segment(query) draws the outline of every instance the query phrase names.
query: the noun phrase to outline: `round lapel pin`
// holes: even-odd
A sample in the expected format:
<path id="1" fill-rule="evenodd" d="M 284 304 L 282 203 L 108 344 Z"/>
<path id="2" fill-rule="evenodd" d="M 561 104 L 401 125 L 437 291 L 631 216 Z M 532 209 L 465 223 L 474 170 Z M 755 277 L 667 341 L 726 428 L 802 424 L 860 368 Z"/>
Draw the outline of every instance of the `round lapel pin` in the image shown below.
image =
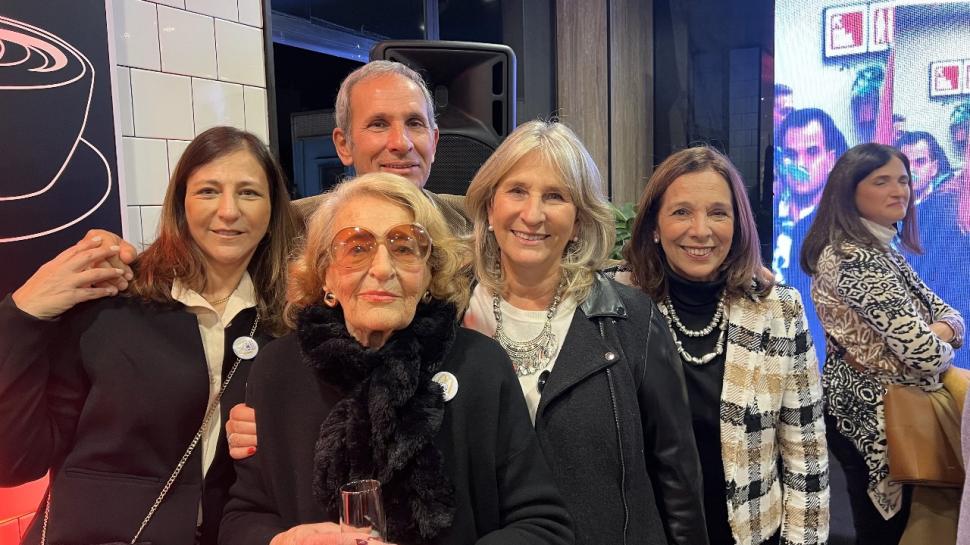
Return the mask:
<path id="1" fill-rule="evenodd" d="M 459 387 L 457 379 L 451 372 L 442 371 L 435 374 L 431 379 L 443 387 L 443 395 L 444 401 L 448 402 L 456 396 Z"/>
<path id="2" fill-rule="evenodd" d="M 235 339 L 232 345 L 233 352 L 239 358 L 247 360 L 253 359 L 258 354 L 259 346 L 256 340 L 249 336 L 242 336 Z"/>

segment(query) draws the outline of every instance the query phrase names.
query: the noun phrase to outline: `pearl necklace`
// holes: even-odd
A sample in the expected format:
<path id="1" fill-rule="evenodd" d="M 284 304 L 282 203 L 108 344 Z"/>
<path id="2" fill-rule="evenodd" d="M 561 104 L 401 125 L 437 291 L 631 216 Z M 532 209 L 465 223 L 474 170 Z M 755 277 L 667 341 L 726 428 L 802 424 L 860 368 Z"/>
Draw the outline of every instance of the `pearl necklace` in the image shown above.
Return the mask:
<path id="1" fill-rule="evenodd" d="M 556 351 L 558 344 L 556 336 L 552 331 L 552 322 L 560 302 L 565 283 L 561 281 L 552 302 L 546 313 L 546 319 L 542 329 L 538 335 L 529 341 L 517 341 L 512 339 L 504 332 L 500 304 L 500 299 L 497 294 L 493 295 L 493 310 L 497 325 L 493 338 L 497 340 L 507 353 L 512 362 L 515 373 L 518 377 L 531 375 L 547 367 Z"/>
<path id="2" fill-rule="evenodd" d="M 705 365 L 715 358 L 724 353 L 724 349 L 728 322 L 724 308 L 724 296 L 722 292 L 715 315 L 711 323 L 703 329 L 698 331 L 689 330 L 682 324 L 677 316 L 669 297 L 660 304 L 660 308 L 666 319 L 674 341 L 681 359 L 690 364 L 697 365 Z M 710 334 L 716 327 L 720 328 L 714 351 L 698 357 L 692 355 L 686 351 L 677 336 L 677 330 L 680 329 L 685 335 L 693 337 L 700 337 Z"/>

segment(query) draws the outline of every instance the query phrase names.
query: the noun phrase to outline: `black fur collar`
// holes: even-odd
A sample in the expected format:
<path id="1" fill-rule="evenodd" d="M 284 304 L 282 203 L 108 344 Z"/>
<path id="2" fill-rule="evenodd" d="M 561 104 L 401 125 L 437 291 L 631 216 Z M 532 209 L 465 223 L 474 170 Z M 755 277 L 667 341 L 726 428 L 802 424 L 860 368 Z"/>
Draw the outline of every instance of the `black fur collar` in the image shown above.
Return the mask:
<path id="1" fill-rule="evenodd" d="M 336 404 L 321 426 L 314 459 L 314 494 L 335 521 L 338 516 L 339 486 L 352 480 L 372 478 L 381 481 L 389 538 L 393 542 L 417 543 L 430 540 L 451 525 L 455 508 L 454 491 L 450 477 L 445 473 L 442 453 L 432 442 L 443 422 L 444 404 L 441 387 L 431 379 L 452 346 L 458 325 L 454 305 L 432 300 L 430 304 L 420 304 L 410 327 L 393 334 L 382 348 L 375 350 L 364 348 L 347 331 L 341 309 L 316 306 L 305 308 L 298 318 L 297 335 L 307 364 L 316 369 L 320 378 L 343 389 L 348 395 Z"/>

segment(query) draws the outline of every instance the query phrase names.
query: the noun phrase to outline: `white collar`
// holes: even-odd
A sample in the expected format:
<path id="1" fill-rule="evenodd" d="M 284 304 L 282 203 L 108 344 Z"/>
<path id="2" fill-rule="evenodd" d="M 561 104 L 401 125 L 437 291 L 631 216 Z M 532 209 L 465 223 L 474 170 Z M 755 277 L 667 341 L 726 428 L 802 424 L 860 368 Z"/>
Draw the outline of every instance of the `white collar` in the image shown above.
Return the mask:
<path id="1" fill-rule="evenodd" d="M 863 224 L 878 241 L 885 247 L 890 247 L 890 243 L 897 234 L 896 229 L 878 224 L 860 216 L 860 218 Z"/>
<path id="2" fill-rule="evenodd" d="M 245 271 L 239 283 L 227 301 L 223 316 L 232 317 L 241 310 L 257 306 L 255 288 L 249 273 Z M 188 307 L 199 307 L 215 311 L 211 304 L 199 293 L 185 285 L 179 278 L 175 278 L 172 285 L 171 294 L 172 298 Z"/>

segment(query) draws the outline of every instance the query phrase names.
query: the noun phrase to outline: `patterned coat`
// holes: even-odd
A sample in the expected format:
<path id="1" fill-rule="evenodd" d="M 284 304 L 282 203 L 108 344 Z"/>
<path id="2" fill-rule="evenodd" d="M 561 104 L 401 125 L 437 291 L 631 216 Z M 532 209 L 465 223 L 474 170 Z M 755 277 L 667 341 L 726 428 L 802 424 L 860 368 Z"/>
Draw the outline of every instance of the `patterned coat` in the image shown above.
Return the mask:
<path id="1" fill-rule="evenodd" d="M 720 411 L 720 438 L 727 490 L 728 516 L 737 544 L 756 544 L 768 539 L 781 526 L 781 544 L 818 544 L 827 542 L 829 525 L 829 485 L 828 462 L 817 359 L 808 329 L 800 294 L 788 286 L 776 286 L 766 297 L 735 300 L 728 305 L 728 339 Z"/>
<path id="2" fill-rule="evenodd" d="M 901 486 L 889 483 L 883 404 L 886 383 L 917 385 L 929 392 L 942 388 L 940 377 L 953 361 L 953 346 L 933 334 L 928 325 L 936 321 L 946 321 L 953 329 L 958 340 L 963 337 L 963 322 L 958 312 L 948 305 L 925 285 L 897 251 L 887 247 L 868 247 L 846 242 L 837 253 L 831 244 L 821 252 L 812 285 L 812 297 L 829 341 L 823 373 L 827 412 L 835 418 L 839 433 L 851 440 L 864 458 L 869 469 L 868 492 L 876 508 L 888 519 L 901 508 Z M 850 357 L 866 369 L 866 373 L 859 372 L 846 361 Z"/>

